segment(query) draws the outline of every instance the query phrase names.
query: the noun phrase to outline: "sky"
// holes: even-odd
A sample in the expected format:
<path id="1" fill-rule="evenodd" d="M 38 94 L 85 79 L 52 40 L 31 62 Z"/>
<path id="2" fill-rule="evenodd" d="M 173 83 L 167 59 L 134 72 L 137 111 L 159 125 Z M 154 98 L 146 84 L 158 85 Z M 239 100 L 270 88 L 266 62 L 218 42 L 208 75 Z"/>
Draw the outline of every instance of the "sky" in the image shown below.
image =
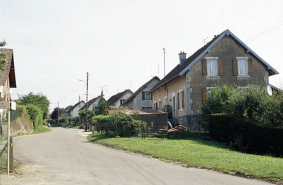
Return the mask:
<path id="1" fill-rule="evenodd" d="M 17 99 L 19 95 L 24 95 L 30 92 L 44 94 L 50 101 L 50 112 L 57 106 L 63 108 L 77 103 L 80 99 L 86 101 L 86 73 L 89 72 L 89 99 L 99 96 L 103 87 L 106 100 L 113 95 L 126 89 L 130 89 L 134 92 L 142 85 L 154 76 L 164 77 L 164 55 L 163 48 L 165 48 L 165 70 L 166 74 L 176 66 L 179 62 L 178 54 L 182 51 L 186 52 L 188 57 L 218 34 L 228 29 L 240 39 L 281 74 L 270 77 L 270 83 L 283 89 L 283 68 L 282 62 L 283 39 L 283 0 L 201 0 L 105 0 L 101 1 L 95 0 L 47 0 L 43 1 L 33 0 L 0 0 L 0 41 L 5 39 L 7 43 L 6 48 L 13 49 L 16 74 L 17 88 L 13 89 L 12 99 Z"/>

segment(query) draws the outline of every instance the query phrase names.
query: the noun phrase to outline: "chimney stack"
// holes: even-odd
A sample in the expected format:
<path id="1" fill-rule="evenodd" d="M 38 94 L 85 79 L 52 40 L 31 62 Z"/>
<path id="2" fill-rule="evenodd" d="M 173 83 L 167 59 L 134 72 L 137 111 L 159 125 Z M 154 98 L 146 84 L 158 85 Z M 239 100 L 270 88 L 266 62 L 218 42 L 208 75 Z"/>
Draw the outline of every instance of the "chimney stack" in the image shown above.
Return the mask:
<path id="1" fill-rule="evenodd" d="M 179 54 L 180 65 L 181 65 L 185 62 L 186 58 L 186 53 L 183 51 L 182 50 Z"/>

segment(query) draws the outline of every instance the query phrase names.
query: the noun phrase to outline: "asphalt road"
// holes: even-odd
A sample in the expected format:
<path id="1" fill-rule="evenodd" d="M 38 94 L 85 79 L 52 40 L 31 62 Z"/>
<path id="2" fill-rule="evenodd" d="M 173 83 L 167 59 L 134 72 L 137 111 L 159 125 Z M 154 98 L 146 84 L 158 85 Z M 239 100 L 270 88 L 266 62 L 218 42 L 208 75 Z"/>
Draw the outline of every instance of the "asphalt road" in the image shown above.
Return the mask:
<path id="1" fill-rule="evenodd" d="M 126 153 L 91 143 L 86 139 L 81 130 L 73 129 L 56 128 L 51 132 L 42 134 L 23 136 L 14 138 L 14 155 L 17 160 L 24 164 L 21 168 L 17 169 L 17 173 L 8 178 L 2 177 L 2 183 L 11 185 L 14 184 L 72 184 L 123 184 L 160 185 L 172 184 L 181 185 L 229 185 L 233 184 L 248 185 L 263 185 L 268 183 L 260 181 L 222 174 L 215 172 L 201 169 L 187 168 L 181 166 L 163 162 L 156 159 L 148 158 L 133 154 Z"/>

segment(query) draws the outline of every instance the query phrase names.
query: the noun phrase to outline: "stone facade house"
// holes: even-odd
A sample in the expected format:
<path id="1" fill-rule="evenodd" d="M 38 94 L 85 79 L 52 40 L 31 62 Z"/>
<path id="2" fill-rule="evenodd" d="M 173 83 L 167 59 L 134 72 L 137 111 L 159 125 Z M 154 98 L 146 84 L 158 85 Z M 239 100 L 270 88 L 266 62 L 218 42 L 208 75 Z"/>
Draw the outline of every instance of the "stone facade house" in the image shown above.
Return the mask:
<path id="1" fill-rule="evenodd" d="M 118 108 L 119 107 L 125 102 L 123 101 L 126 101 L 133 93 L 130 89 L 126 89 L 125 91 L 118 93 L 110 97 L 107 101 L 108 102 L 110 106 L 114 106 Z"/>
<path id="2" fill-rule="evenodd" d="M 144 84 L 135 92 L 126 100 L 122 106 L 124 110 L 139 109 L 139 110 L 146 109 L 152 109 L 152 97 L 150 92 L 150 94 L 146 94 L 161 80 L 156 76 L 154 77 Z"/>
<path id="3" fill-rule="evenodd" d="M 186 53 L 182 52 L 179 55 L 180 63 L 163 78 L 149 93 L 152 93 L 152 98 L 154 109 L 164 109 L 164 105 L 170 105 L 172 108 L 172 115 L 175 121 L 188 127 L 189 130 L 195 130 L 198 126 L 196 123 L 198 112 L 199 104 L 206 103 L 210 89 L 216 84 L 220 86 L 224 84 L 233 85 L 244 88 L 250 85 L 258 85 L 266 88 L 269 84 L 269 76 L 271 76 L 279 73 L 256 53 L 244 43 L 229 30 L 227 29 L 219 35 L 216 35 L 212 40 L 189 57 L 186 59 Z"/>

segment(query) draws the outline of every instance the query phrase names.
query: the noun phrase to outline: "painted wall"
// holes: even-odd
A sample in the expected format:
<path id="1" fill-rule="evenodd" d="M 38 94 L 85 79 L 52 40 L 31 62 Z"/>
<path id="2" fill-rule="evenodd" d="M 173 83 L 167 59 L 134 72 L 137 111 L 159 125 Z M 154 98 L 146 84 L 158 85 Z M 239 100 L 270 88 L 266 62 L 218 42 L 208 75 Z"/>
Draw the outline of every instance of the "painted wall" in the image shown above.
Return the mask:
<path id="1" fill-rule="evenodd" d="M 73 118 L 79 115 L 78 113 L 80 108 L 82 108 L 85 104 L 85 102 L 80 102 L 80 104 L 75 107 L 70 113 L 70 114 Z"/>
<path id="2" fill-rule="evenodd" d="M 114 106 L 118 108 L 119 107 L 121 106 L 120 101 L 121 99 L 125 99 L 125 100 L 129 98 L 133 93 L 128 91 L 115 103 L 115 105 Z"/>
<path id="3" fill-rule="evenodd" d="M 154 107 L 154 102 L 158 102 L 160 98 L 161 102 L 161 111 L 164 111 L 165 103 L 165 99 L 164 99 L 167 95 L 168 103 L 168 104 L 172 106 L 172 110 L 175 111 L 175 117 L 187 115 L 186 114 L 186 103 L 185 101 L 184 108 L 185 109 L 179 110 L 180 109 L 176 106 L 178 105 L 177 100 L 178 102 L 178 97 L 177 95 L 180 90 L 185 90 L 184 96 L 186 97 L 186 92 L 185 88 L 186 84 L 186 80 L 185 75 L 178 77 L 166 84 L 166 86 L 162 86 L 162 88 L 160 88 L 152 92 L 152 107 Z M 175 93 L 175 100 L 176 102 L 174 108 L 173 105 L 173 99 Z M 164 89 L 166 88 L 168 90 L 168 94 Z"/>
<path id="4" fill-rule="evenodd" d="M 100 99 L 99 97 L 97 100 L 90 105 L 89 106 L 89 110 L 93 110 L 94 108 L 98 106 L 98 103 Z"/>
<path id="5" fill-rule="evenodd" d="M 123 104 L 123 109 L 127 110 L 128 109 L 140 109 L 141 111 L 142 107 L 152 107 L 152 100 L 142 100 L 142 92 L 145 91 L 149 91 L 160 81 L 156 79 L 153 79 L 146 87 L 135 96 L 135 98 L 134 98 L 126 104 L 124 106 Z"/>
<path id="6" fill-rule="evenodd" d="M 217 84 L 218 85 L 228 84 L 229 85 L 235 85 L 240 87 L 244 87 L 248 85 L 253 85 L 266 86 L 269 84 L 268 79 L 268 73 L 264 66 L 255 58 L 237 43 L 229 36 L 225 36 L 222 40 L 215 45 L 203 58 L 208 57 L 217 57 L 222 60 L 223 64 L 223 71 L 224 71 L 223 75 L 218 78 L 206 78 L 206 76 L 202 76 L 202 63 L 200 59 L 194 66 L 193 64 L 191 71 L 188 71 L 186 75 L 191 78 L 190 84 L 191 92 L 190 96 L 192 100 L 191 108 L 193 112 L 193 115 L 197 115 L 198 107 L 199 109 L 199 104 L 202 104 L 202 89 L 204 88 L 213 86 Z M 249 77 L 241 77 L 233 76 L 233 64 L 232 60 L 237 57 L 247 57 L 252 58 L 253 75 Z"/>

